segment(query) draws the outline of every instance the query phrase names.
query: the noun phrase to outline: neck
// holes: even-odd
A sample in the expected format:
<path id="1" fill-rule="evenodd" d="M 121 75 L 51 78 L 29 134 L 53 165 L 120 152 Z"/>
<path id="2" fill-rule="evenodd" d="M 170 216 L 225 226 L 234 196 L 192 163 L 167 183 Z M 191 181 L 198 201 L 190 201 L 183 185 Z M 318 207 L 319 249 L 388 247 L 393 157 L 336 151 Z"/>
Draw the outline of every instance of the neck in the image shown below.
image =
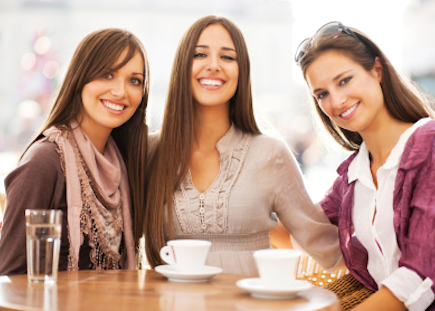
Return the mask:
<path id="1" fill-rule="evenodd" d="M 372 163 L 376 163 L 378 167 L 382 166 L 386 161 L 392 150 L 397 143 L 401 135 L 409 128 L 414 124 L 405 122 L 390 117 L 385 120 L 376 126 L 360 134 L 364 141 L 371 155 L 372 159 Z"/>
<path id="2" fill-rule="evenodd" d="M 80 128 L 84 131 L 89 138 L 92 143 L 101 154 L 104 154 L 105 147 L 112 130 L 113 129 L 107 128 L 99 128 L 97 129 L 84 119 L 80 124 Z"/>
<path id="3" fill-rule="evenodd" d="M 216 144 L 230 128 L 231 124 L 229 116 L 229 104 L 224 106 L 214 107 L 206 107 L 198 105 L 195 105 L 194 114 L 194 127 L 193 146 L 201 148 L 216 148 Z"/>

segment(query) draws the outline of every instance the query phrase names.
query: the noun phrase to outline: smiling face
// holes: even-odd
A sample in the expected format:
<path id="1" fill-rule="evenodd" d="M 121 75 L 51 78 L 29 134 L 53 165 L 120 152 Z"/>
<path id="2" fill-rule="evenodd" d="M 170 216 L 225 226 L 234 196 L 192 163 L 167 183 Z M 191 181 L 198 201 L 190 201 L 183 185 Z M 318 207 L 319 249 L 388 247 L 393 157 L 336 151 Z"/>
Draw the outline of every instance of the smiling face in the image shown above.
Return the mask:
<path id="1" fill-rule="evenodd" d="M 352 131 L 357 132 L 361 135 L 366 131 L 377 128 L 386 118 L 390 118 L 384 102 L 382 89 L 380 84 L 382 77 L 382 65 L 377 57 L 375 64 L 372 70 L 366 71 L 361 65 L 342 53 L 337 51 L 331 50 L 322 54 L 307 67 L 306 74 L 306 80 L 311 92 L 316 99 L 319 106 L 324 113 L 335 123 L 342 128 Z"/>
<path id="2" fill-rule="evenodd" d="M 209 106 L 228 105 L 229 101 L 234 95 L 237 89 L 238 83 L 239 69 L 237 59 L 237 55 L 233 41 L 229 33 L 223 25 L 216 24 L 205 27 L 199 38 L 195 50 L 192 66 L 192 91 L 195 103 L 204 106 Z"/>
<path id="3" fill-rule="evenodd" d="M 93 134 L 109 135 L 113 129 L 122 125 L 132 117 L 142 100 L 143 93 L 144 69 L 144 61 L 140 53 L 136 53 L 123 67 L 114 72 L 107 74 L 88 83 L 83 88 L 81 94 L 83 105 L 80 117 L 82 122 L 81 127 L 88 136 L 96 136 Z M 129 50 L 125 49 L 111 68 L 114 68 L 123 61 Z"/>

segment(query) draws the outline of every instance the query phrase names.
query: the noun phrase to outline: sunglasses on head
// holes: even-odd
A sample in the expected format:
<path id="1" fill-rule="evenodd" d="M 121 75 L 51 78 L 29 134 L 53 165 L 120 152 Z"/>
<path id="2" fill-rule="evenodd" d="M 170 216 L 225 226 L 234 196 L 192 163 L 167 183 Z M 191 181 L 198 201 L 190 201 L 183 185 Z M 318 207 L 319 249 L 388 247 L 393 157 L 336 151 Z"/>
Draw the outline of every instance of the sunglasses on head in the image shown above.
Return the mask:
<path id="1" fill-rule="evenodd" d="M 309 48 L 312 44 L 315 39 L 320 37 L 322 38 L 331 36 L 334 40 L 336 38 L 343 32 L 355 38 L 360 41 L 361 41 L 354 32 L 353 32 L 347 27 L 340 22 L 334 21 L 335 22 L 330 22 L 324 25 L 318 29 L 314 36 L 305 39 L 301 42 L 296 51 L 295 57 L 295 61 L 299 67 L 301 62 L 301 61 L 304 56 Z"/>

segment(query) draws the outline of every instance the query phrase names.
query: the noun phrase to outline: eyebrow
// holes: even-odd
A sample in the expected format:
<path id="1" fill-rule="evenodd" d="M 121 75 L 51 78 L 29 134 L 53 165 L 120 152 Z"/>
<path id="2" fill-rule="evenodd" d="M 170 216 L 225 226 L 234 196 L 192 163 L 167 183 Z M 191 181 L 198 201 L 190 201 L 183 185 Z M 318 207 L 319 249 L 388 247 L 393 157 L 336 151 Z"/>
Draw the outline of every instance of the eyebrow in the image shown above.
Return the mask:
<path id="1" fill-rule="evenodd" d="M 220 48 L 223 50 L 227 50 L 236 52 L 235 49 L 228 47 L 224 47 Z M 196 48 L 209 48 L 209 46 L 205 45 L 200 45 L 196 46 Z"/>
<path id="2" fill-rule="evenodd" d="M 332 79 L 334 82 L 338 80 L 344 75 L 350 72 L 351 71 L 353 70 L 351 69 L 346 71 L 345 71 L 341 73 L 340 73 L 337 75 Z M 317 88 L 319 89 L 315 89 L 312 93 L 314 94 L 323 89 L 321 88 Z"/>
<path id="3" fill-rule="evenodd" d="M 137 72 L 133 72 L 132 75 L 142 75 L 144 78 L 144 74 L 142 73 Z M 118 71 L 120 68 L 117 70 L 112 70 L 111 68 L 110 72 L 118 72 Z"/>

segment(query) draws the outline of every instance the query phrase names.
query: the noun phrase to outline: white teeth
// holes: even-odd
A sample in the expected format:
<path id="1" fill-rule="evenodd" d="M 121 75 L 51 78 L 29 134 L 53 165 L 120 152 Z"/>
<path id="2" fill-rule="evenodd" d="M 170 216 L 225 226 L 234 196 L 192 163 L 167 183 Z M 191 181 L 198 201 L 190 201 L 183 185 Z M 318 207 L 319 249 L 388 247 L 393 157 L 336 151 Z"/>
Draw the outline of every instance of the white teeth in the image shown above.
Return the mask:
<path id="1" fill-rule="evenodd" d="M 343 113 L 342 112 L 341 117 L 346 117 L 354 111 L 358 105 L 358 103 L 356 104 L 349 109 Z"/>
<path id="2" fill-rule="evenodd" d="M 201 79 L 199 82 L 204 85 L 217 86 L 219 86 L 223 84 L 224 83 L 220 80 L 205 79 Z"/>
<path id="3" fill-rule="evenodd" d="M 121 105 L 114 104 L 110 102 L 106 101 L 103 101 L 103 104 L 110 109 L 118 111 L 120 111 L 125 109 L 125 106 Z"/>

